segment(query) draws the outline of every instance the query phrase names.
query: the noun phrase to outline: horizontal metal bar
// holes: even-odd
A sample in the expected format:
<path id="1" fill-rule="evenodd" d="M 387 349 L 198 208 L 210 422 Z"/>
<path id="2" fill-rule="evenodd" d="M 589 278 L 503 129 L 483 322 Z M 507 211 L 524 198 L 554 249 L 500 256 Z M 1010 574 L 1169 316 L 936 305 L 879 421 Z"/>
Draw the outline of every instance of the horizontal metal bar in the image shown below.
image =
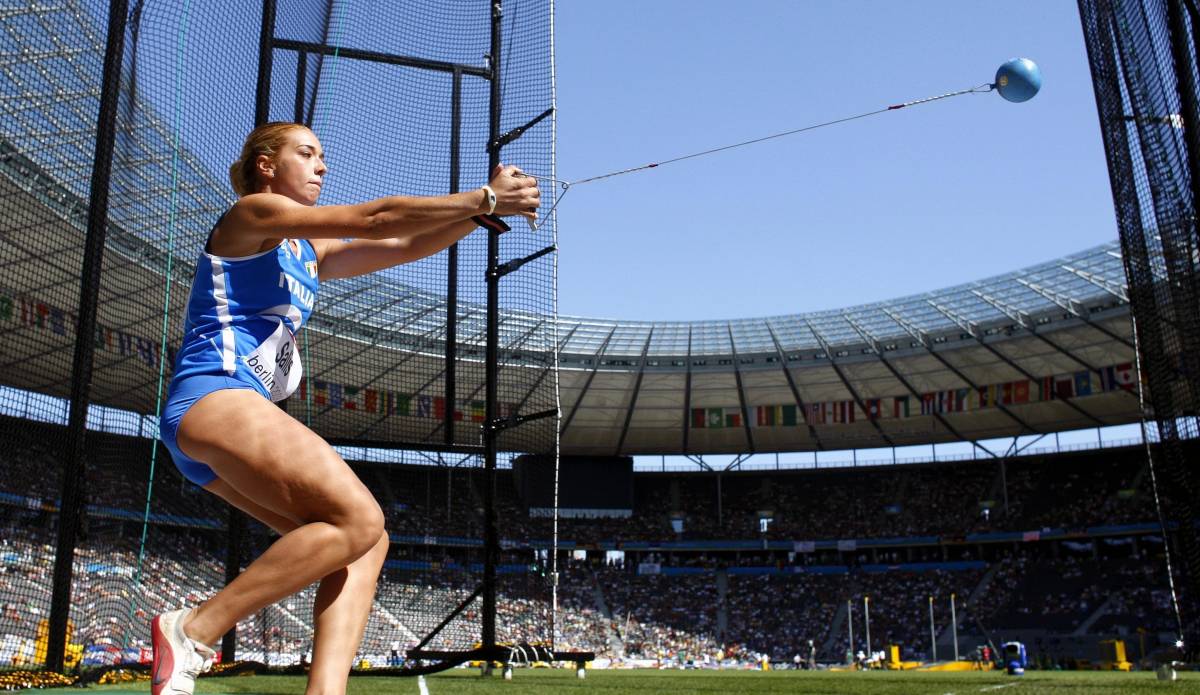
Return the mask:
<path id="1" fill-rule="evenodd" d="M 404 66 L 443 72 L 453 73 L 457 70 L 463 74 L 490 79 L 492 72 L 487 68 L 385 53 L 276 38 L 272 42 L 271 47 L 284 50 L 291 50 L 344 58 Z"/>
<path id="2" fill-rule="evenodd" d="M 498 431 L 521 425 L 529 421 L 551 417 L 556 417 L 559 413 L 558 409 L 550 409 L 533 413 L 526 415 L 517 415 L 504 418 L 498 418 L 487 423 L 487 427 L 493 431 Z"/>
<path id="3" fill-rule="evenodd" d="M 463 651 L 411 649 L 406 652 L 406 656 L 410 659 L 445 660 L 453 660 L 459 662 L 491 659 L 489 660 L 508 664 L 508 659 L 512 654 L 512 647 L 500 644 L 489 649 L 481 647 Z M 576 652 L 550 651 L 539 645 L 532 645 L 537 652 L 535 656 L 542 657 L 548 656 L 555 661 L 570 661 L 578 663 L 595 660 L 595 652 Z"/>
<path id="4" fill-rule="evenodd" d="M 429 442 L 386 441 L 331 437 L 325 440 L 331 445 L 394 450 L 425 451 L 447 453 L 476 454 L 482 455 L 485 449 L 480 445 L 457 444 L 449 445 Z"/>

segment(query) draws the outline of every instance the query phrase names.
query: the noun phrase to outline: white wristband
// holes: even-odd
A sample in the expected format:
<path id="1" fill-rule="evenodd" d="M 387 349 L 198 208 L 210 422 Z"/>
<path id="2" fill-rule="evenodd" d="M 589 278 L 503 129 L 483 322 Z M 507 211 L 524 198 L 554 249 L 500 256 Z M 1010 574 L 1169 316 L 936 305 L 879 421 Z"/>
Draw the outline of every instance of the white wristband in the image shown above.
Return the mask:
<path id="1" fill-rule="evenodd" d="M 497 199 L 494 190 L 488 185 L 484 185 L 482 188 L 485 194 L 488 206 L 487 214 L 493 214 L 497 204 Z"/>

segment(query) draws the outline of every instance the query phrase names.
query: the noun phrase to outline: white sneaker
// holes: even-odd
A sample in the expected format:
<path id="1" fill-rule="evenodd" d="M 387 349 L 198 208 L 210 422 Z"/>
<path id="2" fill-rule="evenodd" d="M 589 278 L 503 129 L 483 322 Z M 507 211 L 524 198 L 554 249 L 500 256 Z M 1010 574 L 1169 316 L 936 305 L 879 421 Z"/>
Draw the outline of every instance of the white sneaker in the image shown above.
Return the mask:
<path id="1" fill-rule="evenodd" d="M 153 658 L 151 689 L 152 695 L 193 695 L 196 677 L 210 668 L 215 656 L 214 650 L 190 639 L 182 631 L 182 621 L 191 609 L 181 609 L 159 615 L 152 620 L 151 627 Z"/>

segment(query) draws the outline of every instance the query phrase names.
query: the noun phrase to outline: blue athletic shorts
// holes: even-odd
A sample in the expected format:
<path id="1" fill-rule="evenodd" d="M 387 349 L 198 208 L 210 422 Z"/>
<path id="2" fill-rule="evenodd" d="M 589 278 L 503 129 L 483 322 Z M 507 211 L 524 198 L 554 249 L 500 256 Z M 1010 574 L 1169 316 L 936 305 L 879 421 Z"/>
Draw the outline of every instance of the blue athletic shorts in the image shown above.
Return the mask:
<path id="1" fill-rule="evenodd" d="M 191 406 L 204 396 L 215 391 L 226 389 L 243 389 L 259 391 L 254 385 L 223 375 L 199 374 L 172 381 L 160 421 L 160 438 L 170 452 L 175 464 L 184 477 L 195 484 L 202 487 L 212 482 L 217 476 L 209 466 L 189 457 L 180 450 L 177 441 L 178 428 L 182 419 Z"/>

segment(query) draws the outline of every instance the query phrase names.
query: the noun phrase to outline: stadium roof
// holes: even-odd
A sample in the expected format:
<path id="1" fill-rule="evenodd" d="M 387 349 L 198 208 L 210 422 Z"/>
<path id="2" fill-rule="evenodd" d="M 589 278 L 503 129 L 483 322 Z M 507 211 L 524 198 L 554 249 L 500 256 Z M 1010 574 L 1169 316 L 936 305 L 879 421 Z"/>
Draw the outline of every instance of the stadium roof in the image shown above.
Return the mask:
<path id="1" fill-rule="evenodd" d="M 740 453 L 877 447 L 1042 433 L 1135 421 L 1141 413 L 1131 379 L 1134 353 L 1124 273 L 1116 242 L 1010 273 L 924 294 L 848 308 L 772 317 L 690 322 L 641 322 L 547 315 L 504 308 L 499 340 L 509 358 L 559 349 L 564 453 Z M 104 38 L 80 11 L 30 8 L 24 29 L 0 37 L 0 183 L 8 227 L 0 237 L 6 258 L 48 264 L 56 270 L 33 277 L 8 277 L 8 290 L 29 298 L 57 283 L 76 287 L 90 165 Z M 167 215 L 186 233 L 175 242 L 182 276 L 186 276 L 209 225 L 232 200 L 223 177 L 191 151 L 173 148 L 172 129 L 150 109 L 140 109 L 136 136 L 147 143 L 140 157 L 125 157 L 114 170 L 112 220 L 106 273 L 128 273 L 131 286 L 153 286 L 144 276 L 165 264 Z M 440 375 L 447 315 L 444 297 L 428 288 L 397 286 L 402 276 L 386 273 L 326 285 L 311 329 L 327 336 L 333 363 L 352 361 L 366 349 L 421 352 L 406 368 Z M 156 296 L 107 298 L 110 315 L 134 335 L 157 336 L 162 307 Z M 62 394 L 68 374 L 14 355 L 3 378 L 11 385 Z M 152 413 L 151 381 L 125 376 L 106 387 L 100 374 L 96 394 L 114 404 Z M 458 340 L 463 361 L 482 356 L 484 310 L 470 302 L 459 305 Z M 395 360 L 376 358 L 356 368 L 381 370 L 371 382 L 385 382 Z M 58 36 L 90 35 L 92 44 L 67 48 Z M 351 437 L 366 431 L 338 424 L 323 433 Z M 177 190 L 173 208 L 163 209 L 164 193 Z M 402 427 L 382 437 L 408 442 Z"/>

